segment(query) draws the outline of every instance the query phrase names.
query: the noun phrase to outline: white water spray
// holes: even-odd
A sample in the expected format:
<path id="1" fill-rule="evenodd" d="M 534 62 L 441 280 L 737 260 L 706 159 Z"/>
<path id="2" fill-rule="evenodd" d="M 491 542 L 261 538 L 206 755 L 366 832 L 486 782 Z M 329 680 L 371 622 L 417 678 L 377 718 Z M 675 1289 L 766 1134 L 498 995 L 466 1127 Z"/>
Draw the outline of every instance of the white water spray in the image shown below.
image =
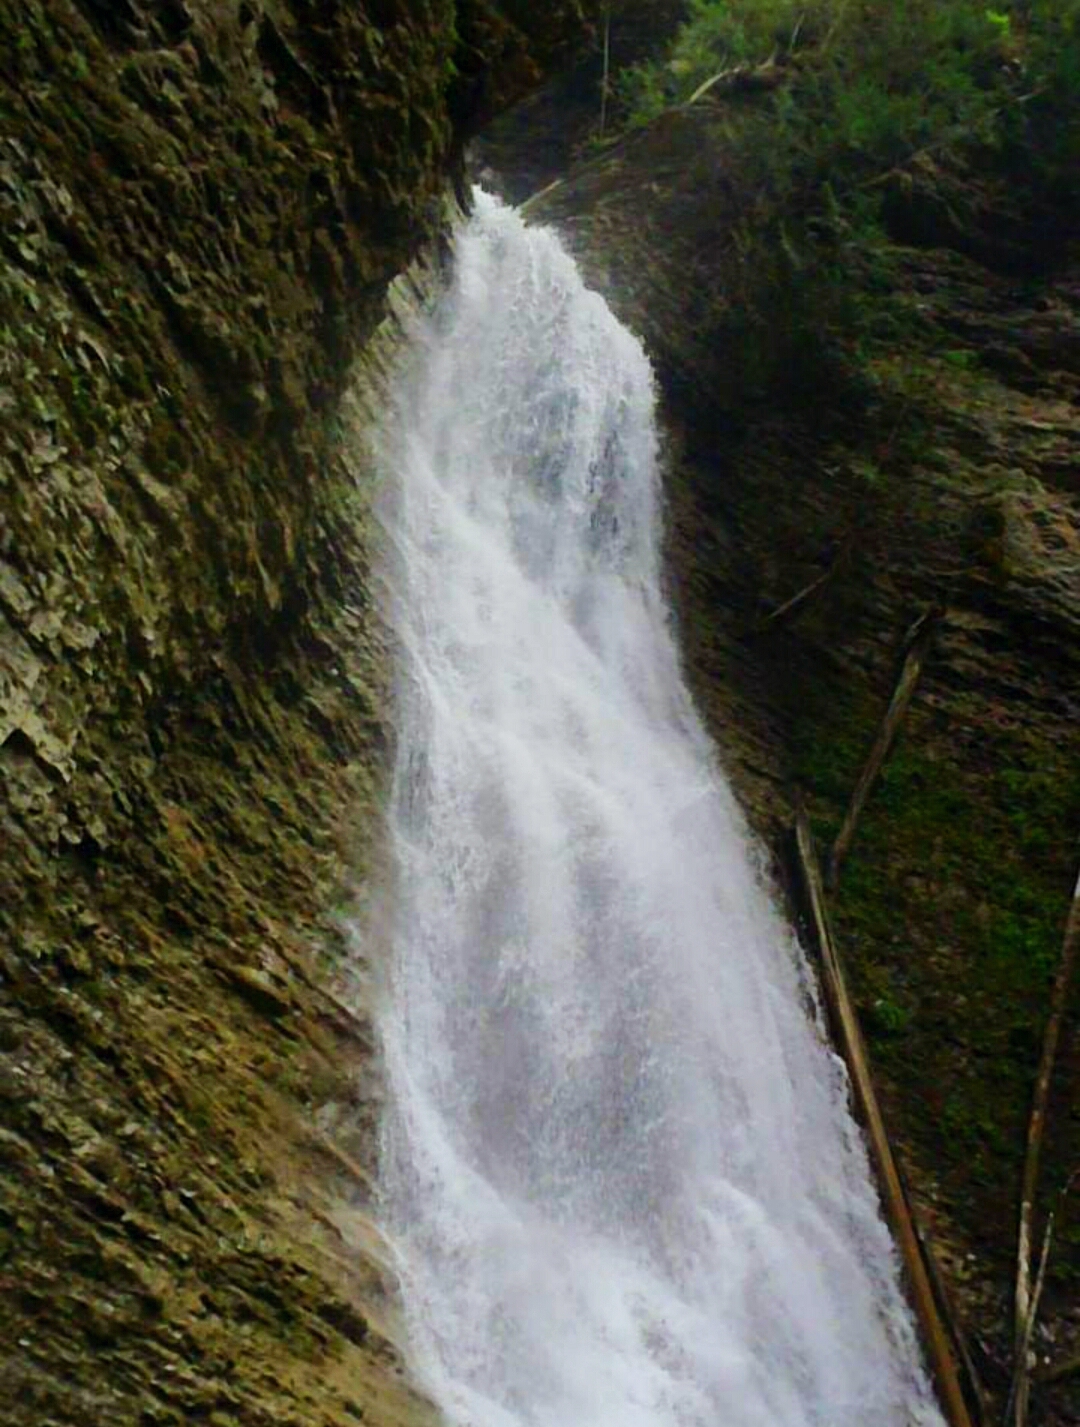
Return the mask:
<path id="1" fill-rule="evenodd" d="M 385 450 L 392 620 L 401 645 L 398 758 L 389 820 L 398 873 L 393 899 L 393 967 L 381 1018 L 390 1095 L 383 1176 L 389 1229 L 398 1251 L 415 1370 L 452 1423 L 464 1427 L 897 1427 L 938 1423 L 838 1061 L 824 1043 L 801 954 L 761 885 L 748 835 L 685 689 L 661 588 L 656 434 L 651 371 L 639 345 L 583 282 L 557 240 L 482 194 L 459 241 L 454 286 L 423 331 Z"/>

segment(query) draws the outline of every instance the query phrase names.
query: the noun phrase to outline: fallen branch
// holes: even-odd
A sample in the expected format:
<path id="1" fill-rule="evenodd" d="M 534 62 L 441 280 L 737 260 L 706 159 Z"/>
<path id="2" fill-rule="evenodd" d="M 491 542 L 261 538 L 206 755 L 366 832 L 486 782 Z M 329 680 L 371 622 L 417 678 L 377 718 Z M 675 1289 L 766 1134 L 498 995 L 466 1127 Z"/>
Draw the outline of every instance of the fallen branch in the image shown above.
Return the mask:
<path id="1" fill-rule="evenodd" d="M 1080 879 L 1078 875 L 1066 922 L 1061 957 L 1053 990 L 1036 1080 L 1029 1123 L 1021 1190 L 1014 1306 L 1014 1370 L 1017 1382 L 1014 1427 L 1022 1427 L 1026 1414 L 1027 1398 L 1029 1326 L 1033 1316 L 1033 1303 L 1030 1284 L 1034 1209 L 1051 1082 L 1069 991 L 1080 946 Z"/>
<path id="2" fill-rule="evenodd" d="M 758 621 L 753 630 L 754 634 L 763 632 L 774 625 L 791 619 L 805 607 L 812 599 L 818 593 L 830 583 L 839 569 L 850 548 L 850 542 L 845 541 L 827 570 L 790 598 Z"/>
<path id="3" fill-rule="evenodd" d="M 610 65 L 611 55 L 610 42 L 611 20 L 611 9 L 610 3 L 605 6 L 604 19 L 603 42 L 603 70 L 601 82 L 601 102 L 599 126 L 599 132 L 602 137 L 605 133 L 607 124 L 607 116 L 610 88 Z"/>
<path id="4" fill-rule="evenodd" d="M 839 1047 L 849 1070 L 857 1109 L 867 1134 L 886 1209 L 906 1271 L 911 1297 L 950 1427 L 973 1427 L 960 1382 L 953 1351 L 934 1295 L 918 1237 L 874 1089 L 865 1045 L 828 921 L 822 877 L 805 808 L 798 807 L 795 834 L 796 861 L 812 929 L 821 960 L 824 989 Z"/>
<path id="5" fill-rule="evenodd" d="M 911 1207 L 907 1185 L 901 1173 L 901 1184 L 908 1204 L 921 1253 L 937 1306 L 955 1350 L 968 1391 L 965 1395 L 969 1408 L 974 1408 L 974 1421 L 981 1427 L 990 1419 L 989 1398 L 971 1351 L 966 1334 L 961 1323 L 952 1297 L 944 1280 L 928 1235 Z"/>
<path id="6" fill-rule="evenodd" d="M 1006 1408 L 1005 1419 L 1007 1423 L 1011 1415 L 1017 1427 L 1022 1427 L 1026 1424 L 1030 1393 L 1031 1369 L 1031 1343 L 1044 1285 L 1054 1226 L 1054 1214 L 1048 1216 L 1034 1289 L 1031 1295 L 1026 1320 L 1018 1337 L 1014 1367 L 1014 1373 Z"/>
<path id="7" fill-rule="evenodd" d="M 855 191 L 875 188 L 907 173 L 911 166 L 940 153 L 959 140 L 970 137 L 974 127 L 970 122 L 953 128 L 939 141 L 910 152 L 907 157 L 888 169 L 856 185 Z M 1008 105 L 1003 105 L 992 112 L 991 118 L 997 118 L 1006 113 L 1011 106 L 1025 105 L 1042 96 L 1047 91 L 1045 86 L 1017 97 Z"/>
<path id="8" fill-rule="evenodd" d="M 857 824 L 872 788 L 891 749 L 915 691 L 930 644 L 938 612 L 930 610 L 921 615 L 909 629 L 905 644 L 906 653 L 892 697 L 853 792 L 847 811 L 828 860 L 827 884 L 832 891 L 837 886 L 841 867 L 853 840 Z"/>
<path id="9" fill-rule="evenodd" d="M 284 962 L 305 986 L 326 1003 L 325 1009 L 312 1008 L 315 1015 L 334 1024 L 339 1033 L 355 1041 L 366 1050 L 370 1051 L 373 1043 L 373 1033 L 370 1023 L 350 1007 L 316 977 L 300 959 L 279 946 L 275 951 L 275 955 Z"/>
<path id="10" fill-rule="evenodd" d="M 366 1195 L 371 1196 L 373 1192 L 372 1174 L 339 1147 L 324 1133 L 311 1125 L 307 1130 L 306 1141 L 335 1165 L 343 1175 L 353 1181 Z"/>
<path id="11" fill-rule="evenodd" d="M 548 195 L 559 188 L 565 185 L 566 180 L 560 177 L 553 180 L 532 195 L 519 205 L 518 212 L 523 217 L 527 216 L 529 209 L 540 202 Z"/>
<path id="12" fill-rule="evenodd" d="M 686 101 L 682 107 L 689 108 L 706 96 L 718 89 L 724 94 L 767 91 L 778 87 L 786 76 L 784 67 L 778 64 L 774 55 L 758 65 L 741 64 L 717 73 L 702 83 Z"/>
<path id="13" fill-rule="evenodd" d="M 1029 1329 L 1033 1330 L 1045 1275 L 1051 1235 L 1056 1218 L 1062 1212 L 1066 1199 L 1080 1178 L 1080 1169 L 1076 1169 L 1060 1190 L 1053 1212 L 1049 1215 L 1040 1266 L 1032 1299 L 1032 1308 L 1029 1320 Z M 1032 1378 L 1044 1384 L 1050 1384 L 1060 1380 L 1080 1369 L 1080 1351 L 1076 1351 L 1055 1363 L 1051 1363 L 1040 1369 L 1033 1366 L 1030 1351 L 1025 1359 Z M 1030 1330 L 1028 1335 L 1029 1349 L 1031 1334 Z"/>

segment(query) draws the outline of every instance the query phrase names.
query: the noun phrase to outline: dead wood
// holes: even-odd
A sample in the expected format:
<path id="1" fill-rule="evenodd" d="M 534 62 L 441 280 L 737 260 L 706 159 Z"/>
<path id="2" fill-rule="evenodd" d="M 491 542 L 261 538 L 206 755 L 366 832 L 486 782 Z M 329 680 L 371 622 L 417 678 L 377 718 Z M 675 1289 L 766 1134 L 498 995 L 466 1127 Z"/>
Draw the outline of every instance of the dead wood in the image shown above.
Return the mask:
<path id="1" fill-rule="evenodd" d="M 778 63 L 774 56 L 757 65 L 741 64 L 720 72 L 703 82 L 685 102 L 684 107 L 690 107 L 708 95 L 718 98 L 738 93 L 761 92 L 777 88 L 787 76 L 786 68 Z"/>
<path id="2" fill-rule="evenodd" d="M 1031 1253 L 1035 1204 L 1051 1083 L 1070 988 L 1080 947 L 1080 878 L 1079 874 L 1066 920 L 1060 961 L 1053 989 L 1036 1079 L 1028 1131 L 1021 1187 L 1014 1300 L 1014 1370 L 1016 1386 L 1013 1421 L 1016 1427 L 1023 1427 L 1026 1417 L 1030 1372 L 1028 1364 L 1030 1331 L 1033 1325 L 1034 1304 L 1031 1289 Z"/>
<path id="3" fill-rule="evenodd" d="M 962 1371 L 962 1378 L 967 1387 L 966 1399 L 976 1427 L 983 1427 L 990 1419 L 990 1399 L 979 1372 L 953 1298 L 944 1280 L 930 1237 L 913 1208 L 905 1179 L 901 1171 L 901 1184 L 908 1204 L 923 1260 L 939 1312 L 945 1323 Z"/>
<path id="4" fill-rule="evenodd" d="M 304 984 L 311 991 L 324 1002 L 324 1007 L 312 1006 L 312 1011 L 319 1019 L 330 1022 L 340 1034 L 355 1041 L 369 1052 L 373 1044 L 373 1033 L 370 1023 L 343 1001 L 332 991 L 298 958 L 279 948 L 276 954 Z"/>
<path id="5" fill-rule="evenodd" d="M 830 584 L 843 563 L 850 549 L 850 541 L 846 539 L 829 567 L 820 575 L 779 606 L 760 619 L 753 628 L 753 634 L 762 633 L 776 625 L 790 621 L 808 605 L 816 595 Z"/>
<path id="6" fill-rule="evenodd" d="M 914 1307 L 948 1421 L 952 1427 L 972 1427 L 972 1421 L 961 1385 L 950 1338 L 935 1298 L 921 1246 L 875 1092 L 865 1044 L 828 921 L 823 881 L 805 808 L 798 807 L 795 835 L 796 861 L 814 940 L 820 957 L 823 985 L 836 1038 L 850 1075 L 856 1107 L 866 1131 L 885 1206 L 901 1254 Z"/>
<path id="7" fill-rule="evenodd" d="M 1025 1427 L 1030 1397 L 1032 1357 L 1031 1345 L 1044 1285 L 1054 1229 L 1054 1216 L 1051 1212 L 1048 1218 L 1041 1251 L 1034 1289 L 1031 1295 L 1026 1319 L 1016 1347 L 1013 1378 L 1006 1407 L 1005 1418 L 1007 1423 L 1011 1416 L 1017 1427 Z"/>
<path id="8" fill-rule="evenodd" d="M 917 686 L 929 648 L 938 614 L 935 609 L 922 614 L 909 629 L 905 642 L 905 655 L 891 699 L 852 794 L 850 802 L 828 860 L 827 884 L 831 891 L 837 886 L 841 867 L 853 840 L 858 822 L 873 786 L 892 748 Z"/>

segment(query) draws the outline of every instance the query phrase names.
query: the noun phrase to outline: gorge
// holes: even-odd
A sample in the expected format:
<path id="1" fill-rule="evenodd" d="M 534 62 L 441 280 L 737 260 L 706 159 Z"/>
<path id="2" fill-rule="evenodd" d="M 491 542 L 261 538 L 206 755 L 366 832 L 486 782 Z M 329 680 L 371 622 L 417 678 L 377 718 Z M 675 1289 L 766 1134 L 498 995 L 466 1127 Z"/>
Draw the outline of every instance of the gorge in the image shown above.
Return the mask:
<path id="1" fill-rule="evenodd" d="M 13 0 L 0 11 L 0 1402 L 13 1427 L 436 1422 L 692 1421 L 742 1409 L 748 1423 L 935 1418 L 800 951 L 778 910 L 795 801 L 831 841 L 888 699 L 912 621 L 931 614 L 934 640 L 900 740 L 868 805 L 831 905 L 896 1148 L 996 1421 L 1009 1395 L 1016 1201 L 1031 1087 L 1075 866 L 1080 807 L 1077 211 L 1064 153 L 1077 125 L 1067 86 L 1026 85 L 1019 15 L 1072 14 L 1072 2 L 971 10 L 981 49 L 1011 77 L 1031 132 L 858 172 L 882 206 L 871 236 L 845 211 L 781 212 L 763 154 L 786 154 L 792 113 L 815 100 L 815 26 L 787 26 L 766 79 L 681 102 L 663 45 L 685 10 L 672 0 L 613 6 L 608 60 L 658 58 L 669 105 L 646 124 L 597 135 L 603 7 L 504 3 Z M 1080 1228 L 1067 1187 L 1080 1155 L 1077 989 L 1071 990 L 1053 1085 L 1037 1224 L 1058 1216 L 1035 1347 L 1040 1372 L 1067 1366 L 1080 1341 Z M 557 178 L 519 220 L 485 198 L 456 240 L 468 142 L 483 131 L 472 164 L 516 200 Z M 1076 1421 L 1076 1378 L 1036 1381 L 1033 1424 Z M 432 949 L 437 921 L 463 972 L 451 985 Z M 499 122 L 568 57 L 578 67 Z M 823 182 L 842 197 L 844 176 L 834 152 Z M 392 280 L 409 299 L 386 319 Z"/>

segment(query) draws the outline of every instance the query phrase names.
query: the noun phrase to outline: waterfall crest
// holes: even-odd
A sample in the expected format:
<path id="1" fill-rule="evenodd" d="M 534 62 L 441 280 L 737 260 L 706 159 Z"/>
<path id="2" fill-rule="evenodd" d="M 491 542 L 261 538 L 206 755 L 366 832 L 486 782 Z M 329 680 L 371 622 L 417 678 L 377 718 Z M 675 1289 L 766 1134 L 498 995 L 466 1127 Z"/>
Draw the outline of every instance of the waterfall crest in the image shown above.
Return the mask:
<path id="1" fill-rule="evenodd" d="M 390 915 L 393 954 L 380 1017 L 390 1101 L 384 1130 L 383 1209 L 399 1263 L 415 1371 L 454 1425 L 479 1427 L 940 1427 L 839 1064 L 825 1042 L 803 956 L 757 876 L 754 848 L 690 701 L 661 587 L 658 464 L 652 373 L 639 344 L 583 282 L 556 238 L 482 194 L 458 242 L 453 283 L 434 316 L 422 324 L 382 448 L 390 616 L 400 651 L 397 758 L 388 823 L 396 868 Z"/>

